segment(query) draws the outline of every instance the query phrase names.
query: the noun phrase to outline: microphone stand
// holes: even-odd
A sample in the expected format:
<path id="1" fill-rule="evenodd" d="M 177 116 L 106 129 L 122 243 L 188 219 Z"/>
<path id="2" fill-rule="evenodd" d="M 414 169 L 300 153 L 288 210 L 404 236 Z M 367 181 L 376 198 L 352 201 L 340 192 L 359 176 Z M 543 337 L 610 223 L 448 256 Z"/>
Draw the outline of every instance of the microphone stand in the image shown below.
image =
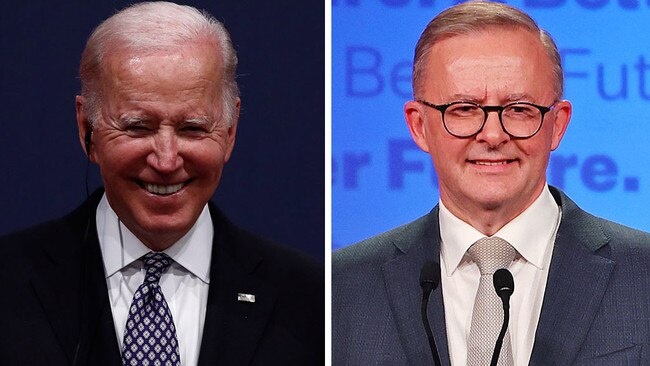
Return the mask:
<path id="1" fill-rule="evenodd" d="M 507 330 L 508 325 L 509 321 L 509 302 L 502 298 L 503 303 L 504 315 L 504 320 L 498 337 L 495 346 L 490 365 L 493 366 L 497 366 L 498 361 L 500 352 L 502 347 L 504 337 Z"/>
<path id="2" fill-rule="evenodd" d="M 421 315 L 427 337 L 432 354 L 435 366 L 441 366 L 441 364 L 428 318 L 428 312 L 427 312 L 429 297 L 432 291 L 439 285 L 440 279 L 440 268 L 438 262 L 426 262 L 421 270 L 420 279 L 420 284 L 423 291 L 421 309 Z"/>
<path id="3" fill-rule="evenodd" d="M 493 282 L 496 293 L 502 300 L 504 315 L 502 326 L 498 337 L 495 346 L 492 356 L 490 366 L 497 366 L 497 364 L 505 335 L 509 322 L 509 300 L 514 291 L 514 280 L 512 274 L 506 269 L 502 268 L 497 270 L 493 275 Z"/>

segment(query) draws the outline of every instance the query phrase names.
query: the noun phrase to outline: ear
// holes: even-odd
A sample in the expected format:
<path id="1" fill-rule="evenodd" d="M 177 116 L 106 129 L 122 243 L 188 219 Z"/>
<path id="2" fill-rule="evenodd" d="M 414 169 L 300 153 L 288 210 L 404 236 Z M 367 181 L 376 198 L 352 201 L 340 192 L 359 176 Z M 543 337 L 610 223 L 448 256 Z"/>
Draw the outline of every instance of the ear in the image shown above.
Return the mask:
<path id="1" fill-rule="evenodd" d="M 92 138 L 89 144 L 87 141 L 88 133 L 92 134 L 92 127 L 90 122 L 85 114 L 84 109 L 85 97 L 77 95 L 75 100 L 76 114 L 77 123 L 78 129 L 78 135 L 81 146 L 85 153 L 88 157 L 90 161 L 95 162 L 94 153 L 93 149 L 89 149 L 92 145 Z"/>
<path id="2" fill-rule="evenodd" d="M 430 149 L 429 143 L 427 139 L 427 126 L 421 104 L 415 101 L 408 101 L 404 107 L 404 114 L 409 130 L 414 141 L 420 149 L 428 153 Z"/>
<path id="3" fill-rule="evenodd" d="M 235 103 L 235 114 L 233 117 L 232 125 L 228 129 L 227 133 L 226 150 L 224 158 L 224 162 L 228 162 L 234 148 L 236 135 L 237 126 L 240 113 L 240 108 L 241 102 L 238 96 Z"/>
<path id="4" fill-rule="evenodd" d="M 553 127 L 551 145 L 551 151 L 556 150 L 559 146 L 568 126 L 571 117 L 572 111 L 572 106 L 570 102 L 566 100 L 563 100 L 557 103 L 553 111 Z"/>

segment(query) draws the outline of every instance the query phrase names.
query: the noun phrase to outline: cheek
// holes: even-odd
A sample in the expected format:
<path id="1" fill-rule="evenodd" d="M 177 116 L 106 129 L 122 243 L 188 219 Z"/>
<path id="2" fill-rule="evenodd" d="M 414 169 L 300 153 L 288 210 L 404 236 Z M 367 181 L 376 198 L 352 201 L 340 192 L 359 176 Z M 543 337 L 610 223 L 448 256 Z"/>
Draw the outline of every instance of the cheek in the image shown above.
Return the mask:
<path id="1" fill-rule="evenodd" d="M 103 173 L 118 174 L 123 171 L 132 169 L 138 165 L 144 164 L 149 150 L 149 145 L 137 140 L 129 141 L 113 141 L 97 145 L 95 152 L 96 161 Z"/>
<path id="2" fill-rule="evenodd" d="M 516 141 L 520 151 L 522 151 L 527 157 L 532 158 L 540 158 L 548 156 L 551 150 L 553 129 L 552 126 L 544 126 L 536 135 L 528 139 Z"/>
<path id="3" fill-rule="evenodd" d="M 518 144 L 518 148 L 523 156 L 523 163 L 529 166 L 534 171 L 539 172 L 539 174 L 545 174 L 545 172 L 550 152 L 550 146 L 549 148 L 550 141 L 546 137 L 542 138 L 544 136 L 536 136 L 532 138 L 538 137 L 539 139 L 532 141 L 523 141 Z"/>
<path id="4" fill-rule="evenodd" d="M 431 154 L 431 155 L 435 169 L 438 175 L 446 180 L 453 179 L 461 174 L 464 167 L 467 145 L 463 140 L 451 142 L 445 139 L 439 140 Z"/>
<path id="5" fill-rule="evenodd" d="M 457 164 L 457 163 L 465 160 L 467 150 L 472 141 L 471 139 L 461 139 L 454 137 L 447 133 L 441 125 L 440 128 L 432 132 L 428 140 L 430 141 L 430 148 L 431 155 L 437 157 L 436 159 L 440 161 L 440 163 L 453 164 Z"/>
<path id="6" fill-rule="evenodd" d="M 182 156 L 186 166 L 193 169 L 198 173 L 208 176 L 219 176 L 225 162 L 225 151 L 223 146 L 213 141 L 193 144 L 188 144 L 181 151 L 181 156 Z"/>

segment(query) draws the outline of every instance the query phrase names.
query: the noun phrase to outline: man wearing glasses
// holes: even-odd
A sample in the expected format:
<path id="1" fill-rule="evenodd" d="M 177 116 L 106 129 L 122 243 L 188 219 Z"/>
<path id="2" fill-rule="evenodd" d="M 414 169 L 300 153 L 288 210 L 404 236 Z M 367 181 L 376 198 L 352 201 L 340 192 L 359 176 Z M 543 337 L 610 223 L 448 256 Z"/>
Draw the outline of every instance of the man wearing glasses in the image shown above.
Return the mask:
<path id="1" fill-rule="evenodd" d="M 563 73 L 557 48 L 552 38 L 525 13 L 501 3 L 469 2 L 449 8 L 431 21 L 416 45 L 413 73 L 414 100 L 406 103 L 403 110 L 414 142 L 431 156 L 438 178 L 440 202 L 429 214 L 409 224 L 334 253 L 332 278 L 333 364 L 397 364 L 488 365 L 497 360 L 499 365 L 601 365 L 650 364 L 649 340 L 650 316 L 650 235 L 593 216 L 581 210 L 565 194 L 545 182 L 550 152 L 558 147 L 571 117 L 572 105 L 563 98 Z M 514 292 L 504 303 L 496 293 L 504 288 L 493 284 L 493 274 L 502 267 L 512 273 Z M 509 306 L 507 328 L 502 329 L 505 307 Z M 435 288 L 429 293 L 420 286 L 419 280 Z M 503 340 L 501 346 L 494 348 L 500 334 Z"/>

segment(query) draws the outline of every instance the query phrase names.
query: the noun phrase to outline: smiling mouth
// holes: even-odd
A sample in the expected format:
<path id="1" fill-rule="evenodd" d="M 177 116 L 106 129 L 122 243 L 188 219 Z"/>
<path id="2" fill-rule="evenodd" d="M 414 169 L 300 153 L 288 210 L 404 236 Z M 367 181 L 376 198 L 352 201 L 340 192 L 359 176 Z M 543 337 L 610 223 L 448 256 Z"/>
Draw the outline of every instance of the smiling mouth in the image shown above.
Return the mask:
<path id="1" fill-rule="evenodd" d="M 476 165 L 489 166 L 495 166 L 508 164 L 513 162 L 515 160 L 511 160 L 491 161 L 485 161 L 473 160 L 469 160 L 469 162 Z"/>
<path id="2" fill-rule="evenodd" d="M 150 193 L 158 195 L 170 195 L 175 193 L 179 191 L 184 187 L 187 182 L 182 182 L 184 183 L 180 183 L 172 185 L 163 185 L 148 183 L 143 183 L 140 185 Z"/>

